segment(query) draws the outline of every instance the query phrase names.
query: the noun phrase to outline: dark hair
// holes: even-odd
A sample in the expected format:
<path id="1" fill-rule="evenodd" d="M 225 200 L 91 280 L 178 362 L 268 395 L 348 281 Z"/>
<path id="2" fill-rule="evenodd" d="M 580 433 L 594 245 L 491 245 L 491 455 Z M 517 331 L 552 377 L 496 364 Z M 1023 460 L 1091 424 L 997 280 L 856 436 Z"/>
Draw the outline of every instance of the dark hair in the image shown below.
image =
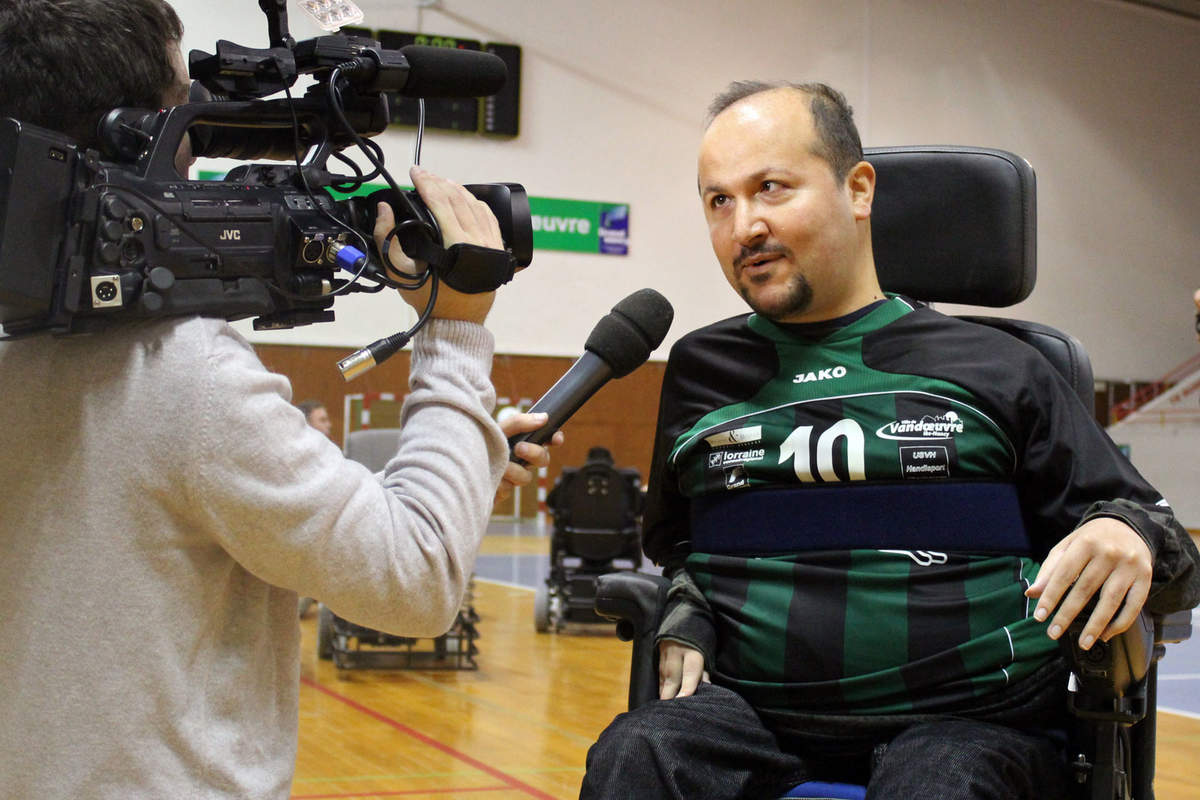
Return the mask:
<path id="1" fill-rule="evenodd" d="M 614 461 L 612 454 L 608 449 L 602 446 L 594 446 L 588 449 L 586 460 L 587 463 L 595 463 L 597 462 L 612 465 Z"/>
<path id="2" fill-rule="evenodd" d="M 65 133 L 86 147 L 96 146 L 96 127 L 104 113 L 118 106 L 158 108 L 178 78 L 167 51 L 168 44 L 182 39 L 182 25 L 175 11 L 164 0 L 5 0 L 0 5 L 0 115 Z"/>
<path id="3" fill-rule="evenodd" d="M 296 404 L 296 407 L 301 410 L 307 420 L 314 411 L 325 407 L 325 404 L 317 400 L 309 399 L 300 402 Z"/>
<path id="4" fill-rule="evenodd" d="M 828 163 L 839 181 L 844 179 L 854 165 L 863 159 L 861 140 L 853 119 L 853 111 L 843 94 L 825 84 L 754 81 L 735 81 L 714 99 L 708 109 L 707 123 L 711 124 L 715 117 L 740 100 L 765 91 L 781 88 L 788 88 L 805 93 L 810 97 L 810 108 L 817 136 L 817 145 L 813 153 Z"/>

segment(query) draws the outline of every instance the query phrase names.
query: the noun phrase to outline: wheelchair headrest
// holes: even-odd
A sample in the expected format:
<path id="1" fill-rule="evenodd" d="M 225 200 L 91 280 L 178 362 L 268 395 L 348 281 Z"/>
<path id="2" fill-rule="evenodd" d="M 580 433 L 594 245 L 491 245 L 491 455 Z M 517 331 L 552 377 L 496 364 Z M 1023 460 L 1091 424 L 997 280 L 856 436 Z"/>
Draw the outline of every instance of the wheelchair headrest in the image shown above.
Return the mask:
<path id="1" fill-rule="evenodd" d="M 396 455 L 399 446 L 400 428 L 380 428 L 353 431 L 348 434 L 345 444 L 344 451 L 347 458 L 361 463 L 373 472 L 381 472 L 389 460 Z"/>
<path id="2" fill-rule="evenodd" d="M 1036 278 L 1036 189 L 1033 168 L 1021 157 L 1001 150 L 951 146 L 865 148 L 864 158 L 874 166 L 878 177 L 871 219 L 873 250 L 882 288 L 928 302 L 944 302 L 997 307 L 1011 306 L 1030 294 Z"/>

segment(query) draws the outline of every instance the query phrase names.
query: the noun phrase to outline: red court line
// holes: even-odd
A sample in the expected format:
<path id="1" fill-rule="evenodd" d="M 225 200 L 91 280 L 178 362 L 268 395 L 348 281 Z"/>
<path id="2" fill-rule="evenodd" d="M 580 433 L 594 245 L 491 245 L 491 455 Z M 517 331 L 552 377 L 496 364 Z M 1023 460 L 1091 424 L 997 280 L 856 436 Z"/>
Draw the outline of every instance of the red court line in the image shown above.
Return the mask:
<path id="1" fill-rule="evenodd" d="M 338 798 L 369 797 L 400 796 L 405 795 L 452 794 L 499 791 L 508 790 L 509 786 L 493 786 L 491 787 L 457 788 L 437 789 L 426 789 L 374 792 L 307 795 L 292 795 L 290 800 L 326 800 Z"/>
<path id="2" fill-rule="evenodd" d="M 301 678 L 301 683 L 319 691 L 326 695 L 435 749 L 467 764 L 493 777 L 510 787 L 540 800 L 558 800 L 552 796 L 525 783 L 420 732 L 367 707 L 308 678 Z"/>

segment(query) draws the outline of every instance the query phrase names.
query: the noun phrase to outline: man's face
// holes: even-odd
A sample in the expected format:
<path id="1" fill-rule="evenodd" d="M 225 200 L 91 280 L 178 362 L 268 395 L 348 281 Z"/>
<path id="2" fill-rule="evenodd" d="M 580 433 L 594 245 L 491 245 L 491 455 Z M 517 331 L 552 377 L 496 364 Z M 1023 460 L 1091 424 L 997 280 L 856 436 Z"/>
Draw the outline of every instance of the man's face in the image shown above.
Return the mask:
<path id="1" fill-rule="evenodd" d="M 712 246 L 729 283 L 757 313 L 780 322 L 816 321 L 835 317 L 859 307 L 845 308 L 855 294 L 862 254 L 857 222 L 869 215 L 869 197 L 864 207 L 851 181 L 838 181 L 826 160 L 813 153 L 816 139 L 806 94 L 790 89 L 774 89 L 744 98 L 714 118 L 702 140 L 698 166 L 698 180 Z"/>
<path id="2" fill-rule="evenodd" d="M 311 426 L 321 432 L 327 437 L 331 435 L 332 427 L 332 422 L 325 407 L 319 407 L 310 412 L 308 416 L 308 421 Z"/>

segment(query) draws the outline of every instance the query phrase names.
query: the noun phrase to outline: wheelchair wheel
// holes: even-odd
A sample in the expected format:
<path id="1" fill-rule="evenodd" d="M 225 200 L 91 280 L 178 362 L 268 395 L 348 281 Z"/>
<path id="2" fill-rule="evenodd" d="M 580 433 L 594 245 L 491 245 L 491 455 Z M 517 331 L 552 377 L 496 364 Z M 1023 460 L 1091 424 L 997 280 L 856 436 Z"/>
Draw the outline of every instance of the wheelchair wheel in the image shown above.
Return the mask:
<path id="1" fill-rule="evenodd" d="M 547 633 L 550 629 L 550 611 L 549 588 L 547 583 L 543 582 L 537 586 L 535 594 L 534 614 L 535 630 L 539 633 Z"/>
<path id="2" fill-rule="evenodd" d="M 333 613 L 322 602 L 318 607 L 317 654 L 319 659 L 328 660 L 333 657 Z"/>

